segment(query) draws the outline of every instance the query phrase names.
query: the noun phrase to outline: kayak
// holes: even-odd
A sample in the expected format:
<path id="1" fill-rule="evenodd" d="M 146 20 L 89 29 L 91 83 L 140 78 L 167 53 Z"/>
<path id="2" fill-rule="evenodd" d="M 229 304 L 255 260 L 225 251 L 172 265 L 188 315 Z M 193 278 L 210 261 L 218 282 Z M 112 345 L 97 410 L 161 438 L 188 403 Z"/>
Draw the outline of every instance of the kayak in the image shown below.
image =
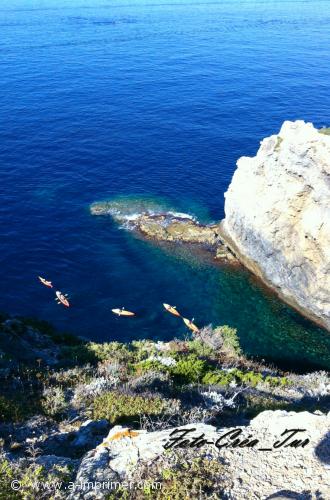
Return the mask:
<path id="1" fill-rule="evenodd" d="M 117 315 L 120 316 L 135 316 L 135 313 L 124 309 L 125 308 L 118 309 L 120 308 L 114 308 L 116 309 L 112 309 L 112 312 Z"/>
<path id="2" fill-rule="evenodd" d="M 176 316 L 181 317 L 180 313 L 177 311 L 176 306 L 172 306 L 168 304 L 164 303 L 163 304 L 165 310 L 172 314 Z"/>
<path id="3" fill-rule="evenodd" d="M 38 278 L 42 284 L 43 284 L 48 287 L 53 288 L 52 282 L 51 281 L 47 281 L 47 280 L 39 276 L 38 277 Z"/>
<path id="4" fill-rule="evenodd" d="M 56 291 L 56 297 L 55 301 L 56 299 L 60 305 L 60 303 L 62 304 L 66 307 L 70 307 L 69 300 L 68 302 L 67 295 L 62 294 L 60 291 Z"/>
<path id="5" fill-rule="evenodd" d="M 186 318 L 183 318 L 183 320 L 187 327 L 195 333 L 198 333 L 199 331 L 199 329 L 193 322 Z"/>

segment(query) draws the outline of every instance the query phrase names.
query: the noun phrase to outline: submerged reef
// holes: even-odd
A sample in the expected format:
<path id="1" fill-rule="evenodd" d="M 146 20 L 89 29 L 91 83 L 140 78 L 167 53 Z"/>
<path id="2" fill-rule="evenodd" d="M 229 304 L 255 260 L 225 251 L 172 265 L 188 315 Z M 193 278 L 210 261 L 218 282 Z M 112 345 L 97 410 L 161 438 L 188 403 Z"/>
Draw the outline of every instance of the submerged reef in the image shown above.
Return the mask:
<path id="1" fill-rule="evenodd" d="M 122 225 L 124 228 L 132 230 L 152 240 L 194 244 L 200 245 L 213 251 L 216 258 L 227 260 L 232 262 L 236 260 L 235 255 L 224 242 L 221 237 L 219 224 L 202 224 L 194 217 L 190 215 L 169 210 L 165 211 L 159 207 L 153 205 L 151 209 L 143 204 L 141 212 L 134 212 L 135 204 L 127 201 L 109 200 L 110 201 L 96 202 L 92 204 L 90 210 L 92 215 L 111 215 L 114 220 Z"/>

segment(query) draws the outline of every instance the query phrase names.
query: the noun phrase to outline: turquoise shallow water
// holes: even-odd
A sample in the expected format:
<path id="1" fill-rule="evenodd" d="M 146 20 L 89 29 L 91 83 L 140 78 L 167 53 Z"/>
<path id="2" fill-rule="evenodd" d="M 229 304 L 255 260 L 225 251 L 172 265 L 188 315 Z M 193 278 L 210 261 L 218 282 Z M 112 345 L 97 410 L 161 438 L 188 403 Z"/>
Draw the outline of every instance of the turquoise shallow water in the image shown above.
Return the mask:
<path id="1" fill-rule="evenodd" d="M 1 56 L 0 101 L 0 196 L 1 265 L 0 308 L 13 313 L 38 316 L 53 322 L 56 326 L 95 339 L 169 338 L 186 333 L 180 324 L 162 311 L 161 302 L 174 303 L 199 324 L 227 324 L 237 327 L 244 352 L 293 368 L 330 367 L 330 335 L 302 318 L 266 291 L 247 271 L 217 266 L 205 255 L 179 247 L 154 246 L 119 228 L 111 219 L 91 217 L 89 207 L 92 202 L 119 196 L 139 196 L 197 216 L 203 220 L 219 220 L 223 215 L 223 195 L 231 179 L 238 156 L 255 154 L 261 138 L 278 131 L 284 119 L 304 118 L 320 126 L 328 124 L 330 104 L 329 24 L 330 1 L 180 1 L 32 0 L 2 1 L 0 8 Z M 38 273 L 52 279 L 58 288 L 69 293 L 73 307 L 67 310 L 56 305 L 51 292 L 37 283 Z M 131 321 L 114 318 L 109 309 L 123 306 L 137 310 L 139 316 Z"/>

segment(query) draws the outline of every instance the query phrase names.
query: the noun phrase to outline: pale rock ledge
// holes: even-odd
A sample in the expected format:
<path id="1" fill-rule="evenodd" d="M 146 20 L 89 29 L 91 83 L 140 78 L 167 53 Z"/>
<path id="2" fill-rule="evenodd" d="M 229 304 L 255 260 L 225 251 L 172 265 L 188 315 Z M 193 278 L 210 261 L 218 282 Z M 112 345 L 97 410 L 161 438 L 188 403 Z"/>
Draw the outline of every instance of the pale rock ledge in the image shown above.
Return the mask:
<path id="1" fill-rule="evenodd" d="M 225 477 L 227 485 L 224 498 L 235 500 L 255 500 L 277 498 L 294 498 L 280 493 L 284 491 L 295 494 L 295 498 L 329 498 L 330 485 L 329 478 L 329 434 L 330 414 L 302 412 L 298 413 L 277 410 L 262 412 L 245 427 L 217 428 L 211 425 L 197 423 L 177 428 L 179 434 L 190 428 L 188 440 L 183 444 L 184 438 L 180 442 L 180 447 L 171 449 L 176 451 L 181 450 L 187 455 L 223 461 L 225 465 Z M 156 461 L 160 463 L 166 452 L 165 447 L 174 428 L 152 432 L 142 430 L 133 430 L 117 425 L 111 429 L 108 435 L 98 447 L 85 455 L 78 471 L 76 483 L 87 485 L 85 490 L 70 495 L 68 500 L 93 500 L 106 498 L 105 491 L 92 491 L 87 488 L 94 481 L 123 481 L 132 480 L 139 469 L 145 465 L 150 465 Z M 257 440 L 253 447 L 243 446 L 231 446 L 236 438 L 224 437 L 229 431 L 237 431 L 242 431 L 238 438 L 239 442 Z M 192 441 L 199 437 L 210 444 L 193 446 Z M 292 438 L 292 430 L 300 430 Z M 300 445 L 293 445 L 296 440 L 300 441 Z M 220 447 L 218 440 L 221 436 Z"/>

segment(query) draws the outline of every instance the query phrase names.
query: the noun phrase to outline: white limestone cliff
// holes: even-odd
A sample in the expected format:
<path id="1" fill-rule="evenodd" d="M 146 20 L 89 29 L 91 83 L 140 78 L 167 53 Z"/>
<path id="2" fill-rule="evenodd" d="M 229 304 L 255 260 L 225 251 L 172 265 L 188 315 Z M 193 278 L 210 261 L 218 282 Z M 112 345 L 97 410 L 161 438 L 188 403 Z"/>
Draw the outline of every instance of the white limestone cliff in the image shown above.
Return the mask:
<path id="1" fill-rule="evenodd" d="M 312 124 L 301 121 L 291 122 L 285 121 L 278 135 L 273 135 L 263 140 L 256 156 L 252 158 L 242 156 L 237 163 L 237 168 L 225 197 L 225 218 L 221 225 L 223 234 L 244 265 L 274 288 L 282 298 L 301 312 L 324 327 L 330 330 L 330 136 L 317 130 Z"/>

